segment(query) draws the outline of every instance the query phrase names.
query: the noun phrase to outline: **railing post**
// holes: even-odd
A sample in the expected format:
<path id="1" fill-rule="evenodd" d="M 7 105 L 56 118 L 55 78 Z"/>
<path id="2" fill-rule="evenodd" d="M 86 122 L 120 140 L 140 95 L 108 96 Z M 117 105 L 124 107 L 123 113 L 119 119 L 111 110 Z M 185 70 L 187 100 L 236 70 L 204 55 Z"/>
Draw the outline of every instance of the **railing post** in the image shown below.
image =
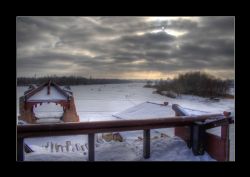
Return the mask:
<path id="1" fill-rule="evenodd" d="M 225 125 L 221 126 L 221 136 L 222 140 L 226 141 L 225 142 L 225 161 L 229 161 L 230 155 L 230 147 L 229 132 L 229 125 Z"/>
<path id="2" fill-rule="evenodd" d="M 22 138 L 17 138 L 17 161 L 23 161 L 24 159 L 24 139 Z"/>
<path id="3" fill-rule="evenodd" d="M 95 134 L 94 133 L 90 133 L 89 135 L 88 133 L 88 148 L 89 146 L 88 159 L 90 161 L 94 161 L 95 157 Z"/>
<path id="4" fill-rule="evenodd" d="M 194 155 L 203 155 L 205 151 L 205 130 L 204 126 L 200 123 L 197 122 L 197 123 L 193 125 L 192 132 L 192 136 L 191 134 L 192 139 L 191 144 L 192 142 L 192 150 Z"/>
<path id="5" fill-rule="evenodd" d="M 192 148 L 193 144 L 193 125 L 192 125 L 190 126 L 189 127 L 189 139 L 187 141 L 187 146 L 188 148 Z"/>
<path id="6" fill-rule="evenodd" d="M 148 130 L 143 130 L 143 154 L 144 158 L 148 159 L 150 156 L 150 129 L 146 129 Z"/>

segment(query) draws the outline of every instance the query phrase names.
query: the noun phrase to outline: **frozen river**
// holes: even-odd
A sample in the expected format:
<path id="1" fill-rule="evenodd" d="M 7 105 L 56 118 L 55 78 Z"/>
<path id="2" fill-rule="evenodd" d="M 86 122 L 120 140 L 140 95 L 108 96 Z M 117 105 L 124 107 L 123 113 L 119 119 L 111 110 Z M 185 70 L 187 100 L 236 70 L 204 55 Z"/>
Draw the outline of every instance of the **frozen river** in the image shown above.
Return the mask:
<path id="1" fill-rule="evenodd" d="M 168 102 L 172 104 L 176 103 L 184 107 L 217 113 L 221 113 L 224 111 L 229 111 L 234 114 L 234 99 L 222 99 L 218 102 L 211 102 L 204 98 L 194 96 L 186 95 L 182 95 L 181 97 L 174 99 L 163 96 L 157 94 L 153 94 L 154 89 L 150 88 L 144 88 L 142 83 L 131 83 L 129 84 L 117 84 L 95 85 L 91 85 L 71 86 L 75 100 L 76 108 L 81 121 L 89 121 L 102 120 L 117 119 L 111 115 L 113 115 L 117 113 L 139 104 L 147 101 L 159 103 Z M 230 159 L 234 161 L 234 125 L 230 127 L 231 148 Z M 17 115 L 19 115 L 19 98 L 28 87 L 17 87 Z M 165 131 L 169 136 L 173 136 L 173 129 L 170 128 Z M 34 144 L 39 145 L 38 140 L 36 141 L 33 139 Z M 53 109 L 48 110 L 52 112 L 55 111 L 54 107 Z M 48 140 L 46 139 L 44 142 Z M 51 106 L 48 107 L 52 108 Z M 43 111 L 39 112 L 42 113 Z"/>
<path id="2" fill-rule="evenodd" d="M 234 99 L 224 99 L 218 102 L 212 102 L 200 97 L 185 95 L 181 96 L 180 98 L 174 99 L 159 95 L 160 94 L 153 94 L 154 89 L 150 88 L 144 88 L 142 83 L 132 83 L 130 84 L 117 84 L 95 85 L 91 85 L 71 86 L 74 95 L 77 112 L 80 117 L 81 121 L 91 121 L 91 119 L 101 119 L 110 118 L 110 115 L 117 113 L 141 103 L 148 101 L 162 103 L 167 101 L 172 104 L 176 103 L 182 105 L 180 106 L 187 107 L 193 109 L 197 109 L 210 112 L 217 112 L 230 111 L 234 113 Z M 19 108 L 18 99 L 28 87 L 17 87 L 17 116 L 19 113 Z M 53 111 L 54 107 L 50 108 L 52 109 L 46 108 L 49 111 Z M 52 103 L 50 107 L 55 105 Z"/>

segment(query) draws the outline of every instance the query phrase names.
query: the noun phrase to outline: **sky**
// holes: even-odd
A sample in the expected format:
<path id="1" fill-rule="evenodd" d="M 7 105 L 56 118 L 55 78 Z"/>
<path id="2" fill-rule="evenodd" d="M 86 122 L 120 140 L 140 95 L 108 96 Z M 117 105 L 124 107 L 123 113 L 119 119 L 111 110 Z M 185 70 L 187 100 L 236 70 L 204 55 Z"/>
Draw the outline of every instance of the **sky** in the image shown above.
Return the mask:
<path id="1" fill-rule="evenodd" d="M 16 23 L 17 77 L 36 77 L 52 75 L 63 76 L 77 76 L 97 78 L 140 79 L 163 79 L 176 77 L 178 74 L 193 71 L 203 71 L 223 79 L 234 79 L 234 17 L 227 16 L 211 17 L 178 17 L 136 16 L 124 17 L 116 16 L 108 17 L 104 16 L 64 17 L 39 17 L 21 16 L 16 18 Z"/>

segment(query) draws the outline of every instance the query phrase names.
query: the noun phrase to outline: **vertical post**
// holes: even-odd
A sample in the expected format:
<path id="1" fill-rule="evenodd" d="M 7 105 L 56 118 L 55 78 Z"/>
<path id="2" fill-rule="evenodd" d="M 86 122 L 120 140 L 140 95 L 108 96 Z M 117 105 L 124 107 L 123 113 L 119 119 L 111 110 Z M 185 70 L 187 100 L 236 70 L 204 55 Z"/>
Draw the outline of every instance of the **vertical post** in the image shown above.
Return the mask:
<path id="1" fill-rule="evenodd" d="M 95 134 L 94 133 L 90 133 L 89 135 L 88 133 L 88 148 L 89 152 L 88 156 L 89 154 L 88 160 L 92 162 L 93 160 L 94 162 L 95 156 L 94 152 L 95 150 Z"/>
<path id="2" fill-rule="evenodd" d="M 23 161 L 24 159 L 24 139 L 22 138 L 17 138 L 17 161 Z"/>
<path id="3" fill-rule="evenodd" d="M 177 136 L 184 140 L 187 144 L 188 149 L 189 148 L 192 148 L 193 144 L 193 126 L 191 125 L 189 126 L 179 127 L 175 127 L 175 136 Z M 178 104 L 174 104 L 173 103 L 172 108 L 175 112 L 175 115 L 178 116 L 186 116 L 187 114 L 186 112 L 182 110 Z"/>
<path id="4" fill-rule="evenodd" d="M 197 124 L 193 125 L 192 132 L 192 150 L 194 155 L 203 155 L 205 151 L 205 143 L 204 145 L 205 141 L 204 142 L 205 138 L 205 129 L 203 125 L 201 124 L 203 123 L 195 123 Z"/>
<path id="5" fill-rule="evenodd" d="M 48 84 L 48 93 L 46 94 L 50 95 L 50 91 L 51 81 L 51 79 Z"/>
<path id="6" fill-rule="evenodd" d="M 187 146 L 188 148 L 192 148 L 192 143 L 193 145 L 192 141 L 193 143 L 193 136 L 192 138 L 193 134 L 193 125 L 192 125 L 188 127 L 189 133 L 189 139 L 187 139 Z"/>
<path id="7" fill-rule="evenodd" d="M 148 130 L 143 130 L 143 155 L 145 159 L 148 159 L 150 156 L 150 129 L 146 129 Z"/>
<path id="8" fill-rule="evenodd" d="M 228 138 L 229 134 L 229 125 L 222 125 L 221 128 L 221 138 L 226 139 Z"/>
<path id="9" fill-rule="evenodd" d="M 229 161 L 230 151 L 230 147 L 229 132 L 229 125 L 225 125 L 221 126 L 221 136 L 222 140 L 226 141 L 225 142 L 225 161 Z"/>

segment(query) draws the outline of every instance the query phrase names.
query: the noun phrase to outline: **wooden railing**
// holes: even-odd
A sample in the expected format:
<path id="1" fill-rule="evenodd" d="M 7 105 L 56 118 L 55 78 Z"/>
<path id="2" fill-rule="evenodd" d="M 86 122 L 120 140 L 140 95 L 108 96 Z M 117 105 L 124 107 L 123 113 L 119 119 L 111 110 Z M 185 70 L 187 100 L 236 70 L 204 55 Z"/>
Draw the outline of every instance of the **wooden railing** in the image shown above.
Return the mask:
<path id="1" fill-rule="evenodd" d="M 155 118 L 143 120 L 128 120 L 106 121 L 87 122 L 73 123 L 68 123 L 46 124 L 37 124 L 21 125 L 17 125 L 17 161 L 24 161 L 24 138 L 33 137 L 59 136 L 64 135 L 72 135 L 87 134 L 88 136 L 89 157 L 88 158 L 89 161 L 94 161 L 95 151 L 95 133 L 114 132 L 124 131 L 143 130 L 143 154 L 144 158 L 150 158 L 150 129 L 163 128 L 177 127 L 184 126 L 191 126 L 195 122 L 200 121 L 204 121 L 208 119 L 214 120 L 218 120 L 228 118 L 222 114 L 208 114 L 210 115 L 190 116 L 181 116 L 161 118 Z"/>
<path id="2" fill-rule="evenodd" d="M 175 129 L 175 136 L 177 136 L 186 141 L 188 147 L 193 149 L 192 150 L 194 154 L 195 155 L 203 155 L 205 151 L 213 158 L 217 160 L 218 161 L 229 161 L 230 144 L 229 133 L 229 124 L 235 123 L 233 119 L 230 115 L 232 114 L 229 112 L 224 111 L 223 114 L 226 118 L 223 118 L 211 121 L 199 122 L 195 122 L 191 125 L 189 126 L 177 127 Z M 188 115 L 180 106 L 175 104 L 172 107 L 176 114 L 176 116 L 186 116 Z M 205 130 L 209 129 L 214 128 L 218 126 L 221 130 L 220 137 L 217 133 L 217 135 L 210 133 Z"/>

